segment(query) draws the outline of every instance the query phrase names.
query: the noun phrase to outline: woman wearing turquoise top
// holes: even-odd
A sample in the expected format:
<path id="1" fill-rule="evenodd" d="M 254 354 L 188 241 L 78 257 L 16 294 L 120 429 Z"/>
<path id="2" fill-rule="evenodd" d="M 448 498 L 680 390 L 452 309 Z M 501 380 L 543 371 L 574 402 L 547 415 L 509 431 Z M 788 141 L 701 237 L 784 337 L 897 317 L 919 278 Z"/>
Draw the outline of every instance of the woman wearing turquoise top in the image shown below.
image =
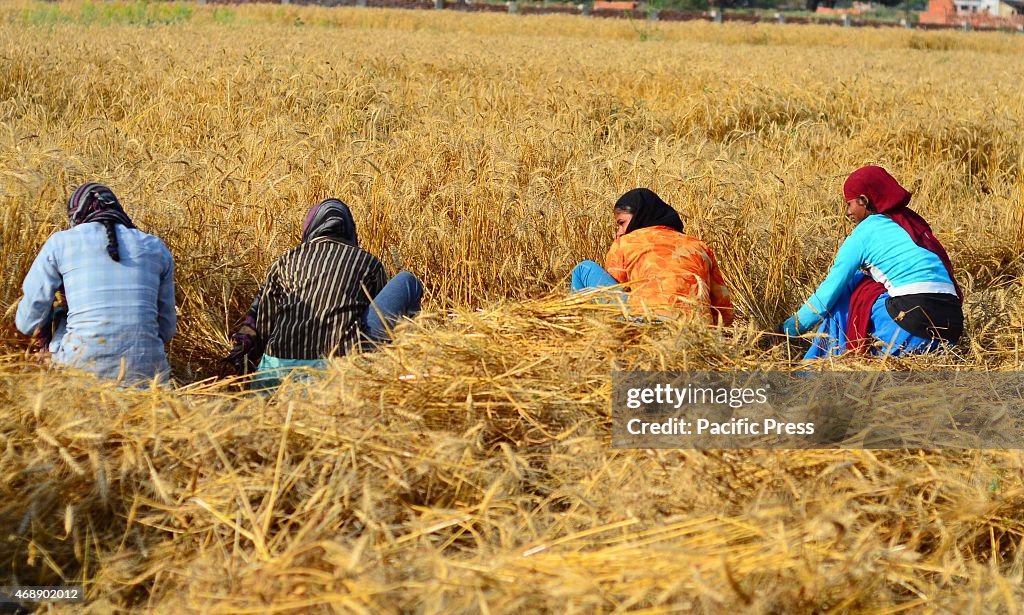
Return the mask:
<path id="1" fill-rule="evenodd" d="M 957 342 L 963 331 L 962 296 L 947 254 L 923 218 L 907 207 L 912 196 L 886 170 L 876 166 L 867 166 L 855 171 L 844 184 L 844 196 L 847 202 L 847 217 L 857 225 L 840 247 L 828 275 L 811 297 L 779 328 L 787 335 L 796 336 L 816 328 L 818 335 L 804 359 L 823 358 L 849 350 L 893 356 L 939 350 Z"/>

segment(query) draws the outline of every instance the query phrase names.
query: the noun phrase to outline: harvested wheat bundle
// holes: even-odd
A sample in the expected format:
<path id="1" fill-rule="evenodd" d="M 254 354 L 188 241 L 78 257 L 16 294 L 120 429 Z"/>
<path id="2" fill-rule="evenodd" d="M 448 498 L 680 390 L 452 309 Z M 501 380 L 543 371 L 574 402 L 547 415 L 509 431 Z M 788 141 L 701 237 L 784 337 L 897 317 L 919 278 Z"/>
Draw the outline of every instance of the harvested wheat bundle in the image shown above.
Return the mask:
<path id="1" fill-rule="evenodd" d="M 622 320 L 615 306 L 553 299 L 444 316 L 436 314 L 400 327 L 392 347 L 338 360 L 312 384 L 288 386 L 270 398 L 232 392 L 230 384 L 127 392 L 88 378 L 6 367 L 1 374 L 9 412 L 3 426 L 4 530 L 10 548 L 4 567 L 43 582 L 76 576 L 87 582 L 94 609 L 128 606 L 174 609 L 280 611 L 326 607 L 463 611 L 467 609 L 728 608 L 782 609 L 881 608 L 919 599 L 957 605 L 967 590 L 1012 604 L 1019 596 L 1000 571 L 1015 567 L 1024 495 L 1018 479 L 1024 469 L 1020 454 L 907 451 L 609 451 L 610 368 L 690 361 L 692 367 L 757 364 L 762 352 L 735 336 L 673 322 L 661 327 Z"/>

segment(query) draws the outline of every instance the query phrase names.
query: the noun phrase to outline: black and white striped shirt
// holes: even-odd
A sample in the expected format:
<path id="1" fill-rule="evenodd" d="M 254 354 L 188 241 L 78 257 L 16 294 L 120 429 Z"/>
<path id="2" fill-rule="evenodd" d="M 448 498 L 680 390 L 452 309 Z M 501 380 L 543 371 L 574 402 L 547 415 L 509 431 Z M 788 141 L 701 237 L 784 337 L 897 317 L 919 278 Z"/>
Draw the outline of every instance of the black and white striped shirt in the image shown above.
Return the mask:
<path id="1" fill-rule="evenodd" d="M 346 353 L 358 343 L 362 318 L 372 298 L 385 286 L 386 276 L 382 265 L 376 257 L 354 246 L 327 238 L 319 238 L 303 243 L 282 255 L 270 268 L 266 282 L 261 292 L 256 322 L 258 335 L 266 342 L 266 354 L 283 359 L 317 359 Z"/>

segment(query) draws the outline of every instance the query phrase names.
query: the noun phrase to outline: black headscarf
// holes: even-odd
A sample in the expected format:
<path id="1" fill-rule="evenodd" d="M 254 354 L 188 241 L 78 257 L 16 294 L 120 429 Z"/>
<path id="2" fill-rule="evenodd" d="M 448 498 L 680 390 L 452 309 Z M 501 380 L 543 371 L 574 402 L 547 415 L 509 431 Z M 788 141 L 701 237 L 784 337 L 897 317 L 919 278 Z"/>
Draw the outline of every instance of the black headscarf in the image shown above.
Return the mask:
<path id="1" fill-rule="evenodd" d="M 328 199 L 319 203 L 310 209 L 303 224 L 302 241 L 307 242 L 318 238 L 325 237 L 353 245 L 358 247 L 358 241 L 354 219 L 347 205 L 337 199 Z"/>
<path id="2" fill-rule="evenodd" d="M 614 208 L 632 214 L 632 218 L 625 232 L 627 234 L 638 229 L 656 226 L 665 226 L 683 233 L 683 224 L 676 210 L 666 203 L 654 192 L 645 188 L 637 188 L 627 192 L 618 199 Z"/>

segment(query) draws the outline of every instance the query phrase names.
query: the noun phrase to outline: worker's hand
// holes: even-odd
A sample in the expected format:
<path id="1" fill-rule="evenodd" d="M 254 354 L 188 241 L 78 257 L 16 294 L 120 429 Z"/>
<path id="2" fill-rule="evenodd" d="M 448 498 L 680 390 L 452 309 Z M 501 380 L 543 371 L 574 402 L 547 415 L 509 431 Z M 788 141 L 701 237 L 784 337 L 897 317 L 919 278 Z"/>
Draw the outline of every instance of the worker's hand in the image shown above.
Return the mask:
<path id="1" fill-rule="evenodd" d="M 49 350 L 44 348 L 44 349 L 37 351 L 34 355 L 36 360 L 42 365 L 47 368 L 51 367 L 52 363 L 52 354 Z"/>
<path id="2" fill-rule="evenodd" d="M 255 319 L 248 316 L 239 330 L 232 336 L 233 348 L 223 361 L 231 365 L 237 375 L 243 375 L 255 372 L 263 355 L 264 345 L 255 328 Z"/>
<path id="3" fill-rule="evenodd" d="M 232 350 L 223 360 L 232 366 L 237 375 L 243 375 L 254 372 L 263 353 L 263 346 L 255 332 L 243 326 L 242 330 L 232 336 L 234 344 Z"/>
<path id="4" fill-rule="evenodd" d="M 797 327 L 797 321 L 795 315 L 787 319 L 783 324 L 778 327 L 777 331 L 787 336 L 794 337 L 799 336 L 800 333 Z"/>

